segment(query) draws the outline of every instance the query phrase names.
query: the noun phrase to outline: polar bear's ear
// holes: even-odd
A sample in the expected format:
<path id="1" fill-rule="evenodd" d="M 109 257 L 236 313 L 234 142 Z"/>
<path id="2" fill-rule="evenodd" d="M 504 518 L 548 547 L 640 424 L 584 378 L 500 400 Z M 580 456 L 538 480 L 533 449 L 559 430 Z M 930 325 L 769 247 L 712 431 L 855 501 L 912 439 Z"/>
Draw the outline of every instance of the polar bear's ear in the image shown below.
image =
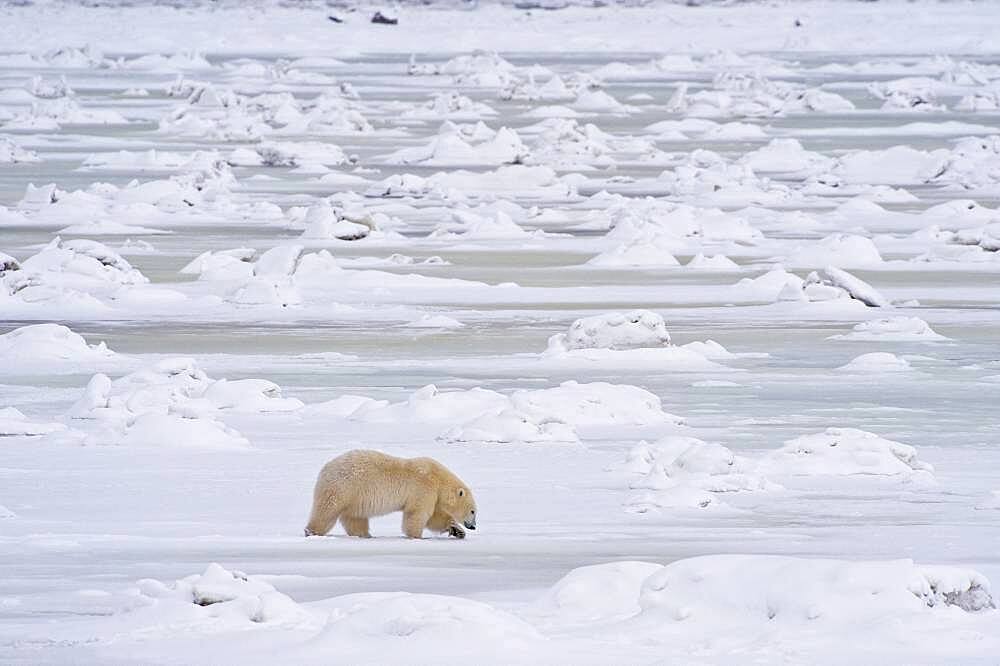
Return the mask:
<path id="1" fill-rule="evenodd" d="M 458 492 L 458 496 L 460 497 L 464 497 L 465 493 L 465 490 L 463 489 L 459 489 Z"/>

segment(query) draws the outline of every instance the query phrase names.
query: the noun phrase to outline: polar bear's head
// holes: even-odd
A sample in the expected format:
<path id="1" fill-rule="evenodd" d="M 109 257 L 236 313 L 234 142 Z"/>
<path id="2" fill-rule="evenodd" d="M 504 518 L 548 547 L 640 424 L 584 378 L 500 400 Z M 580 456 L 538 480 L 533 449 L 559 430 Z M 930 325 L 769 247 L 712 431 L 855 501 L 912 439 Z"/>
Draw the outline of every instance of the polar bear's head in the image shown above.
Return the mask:
<path id="1" fill-rule="evenodd" d="M 476 504 L 471 490 L 467 487 L 463 485 L 458 485 L 446 493 L 445 500 L 446 505 L 445 511 L 453 520 L 456 524 L 460 524 L 469 529 L 476 530 Z"/>

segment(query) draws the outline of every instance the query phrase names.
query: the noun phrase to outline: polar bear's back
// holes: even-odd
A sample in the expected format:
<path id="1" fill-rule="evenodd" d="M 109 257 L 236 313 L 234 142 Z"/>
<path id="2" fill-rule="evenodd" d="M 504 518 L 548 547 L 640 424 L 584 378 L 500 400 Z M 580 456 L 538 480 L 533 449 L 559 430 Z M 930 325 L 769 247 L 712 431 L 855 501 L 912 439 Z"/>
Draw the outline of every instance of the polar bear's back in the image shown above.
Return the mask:
<path id="1" fill-rule="evenodd" d="M 425 493 L 436 485 L 436 463 L 428 458 L 405 459 L 370 450 L 352 450 L 328 462 L 321 471 L 316 486 L 317 499 L 338 505 L 346 515 L 362 517 L 377 516 L 403 510 L 408 500 L 417 493 Z"/>

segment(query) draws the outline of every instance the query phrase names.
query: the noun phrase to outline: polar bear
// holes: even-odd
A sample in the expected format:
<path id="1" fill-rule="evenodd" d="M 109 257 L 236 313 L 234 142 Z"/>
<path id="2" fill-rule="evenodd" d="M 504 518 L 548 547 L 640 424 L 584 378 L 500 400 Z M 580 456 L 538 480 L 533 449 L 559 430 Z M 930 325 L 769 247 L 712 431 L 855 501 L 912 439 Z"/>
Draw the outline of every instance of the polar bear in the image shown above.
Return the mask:
<path id="1" fill-rule="evenodd" d="M 403 511 L 402 531 L 409 538 L 420 539 L 425 529 L 459 538 L 465 538 L 465 528 L 476 530 L 476 503 L 469 487 L 443 465 L 430 458 L 399 458 L 371 450 L 352 450 L 328 462 L 319 473 L 315 486 L 311 514 L 305 530 L 305 536 L 328 534 L 338 519 L 349 536 L 370 538 L 368 518 Z"/>

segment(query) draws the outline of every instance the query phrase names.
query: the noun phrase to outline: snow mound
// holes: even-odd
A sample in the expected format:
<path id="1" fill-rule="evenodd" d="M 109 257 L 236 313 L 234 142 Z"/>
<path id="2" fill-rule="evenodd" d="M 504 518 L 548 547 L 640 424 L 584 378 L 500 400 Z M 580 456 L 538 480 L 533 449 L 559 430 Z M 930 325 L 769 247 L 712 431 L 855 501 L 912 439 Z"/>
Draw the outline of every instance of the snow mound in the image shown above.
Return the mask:
<path id="1" fill-rule="evenodd" d="M 438 93 L 426 103 L 404 110 L 400 116 L 407 118 L 433 120 L 443 119 L 456 120 L 479 120 L 485 117 L 495 116 L 497 112 L 487 104 L 475 101 L 454 91 Z"/>
<path id="2" fill-rule="evenodd" d="M 6 507 L 0 504 L 0 520 L 5 519 L 12 519 L 18 517 L 15 513 Z"/>
<path id="3" fill-rule="evenodd" d="M 860 355 L 838 369 L 846 372 L 861 373 L 905 372 L 913 369 L 908 361 L 894 354 L 886 352 L 873 352 Z"/>
<path id="4" fill-rule="evenodd" d="M 561 177 L 551 168 L 544 166 L 528 166 L 515 164 L 501 167 L 494 171 L 480 172 L 457 170 L 436 173 L 426 178 L 410 174 L 395 174 L 368 188 L 364 193 L 367 197 L 430 197 L 461 201 L 465 201 L 471 196 L 479 196 L 501 192 L 517 192 L 521 198 L 567 198 L 576 196 L 576 189 L 571 180 Z"/>
<path id="5" fill-rule="evenodd" d="M 219 631 L 263 625 L 296 625 L 314 621 L 313 615 L 265 581 L 238 571 L 230 571 L 213 562 L 206 569 L 204 573 L 187 577 L 168 585 L 154 579 L 144 579 L 137 582 L 137 593 L 146 604 L 136 612 L 159 624 L 171 625 L 175 623 L 186 631 Z"/>
<path id="6" fill-rule="evenodd" d="M 253 263 L 255 259 L 256 251 L 250 248 L 236 248 L 228 250 L 205 251 L 187 264 L 178 272 L 182 274 L 198 275 L 199 279 L 214 280 L 248 278 L 253 275 Z"/>
<path id="7" fill-rule="evenodd" d="M 438 225 L 428 238 L 435 239 L 489 240 L 520 240 L 532 238 L 540 234 L 532 234 L 515 222 L 510 215 L 502 210 L 498 210 L 493 213 L 482 214 L 468 210 L 452 210 L 453 223 Z"/>
<path id="8" fill-rule="evenodd" d="M 418 319 L 408 322 L 406 326 L 412 328 L 439 329 L 455 329 L 462 328 L 466 325 L 454 318 L 444 315 L 440 315 L 425 314 Z"/>
<path id="9" fill-rule="evenodd" d="M 988 579 L 975 571 L 951 567 L 915 565 L 911 560 L 858 562 L 768 555 L 726 555 L 696 557 L 677 561 L 652 574 L 642 585 L 638 601 L 642 610 L 635 620 L 639 624 L 684 623 L 690 633 L 726 626 L 728 631 L 771 631 L 784 625 L 803 629 L 812 624 L 825 635 L 846 636 L 881 624 L 898 622 L 909 614 L 942 613 L 950 606 L 970 613 L 994 608 Z"/>
<path id="10" fill-rule="evenodd" d="M 741 160 L 755 171 L 763 173 L 809 173 L 828 169 L 832 164 L 832 159 L 818 153 L 806 150 L 797 139 L 786 138 L 774 139 L 764 146 L 745 155 Z"/>
<path id="11" fill-rule="evenodd" d="M 476 51 L 471 54 L 456 56 L 439 66 L 433 65 L 418 65 L 412 61 L 408 70 L 411 75 L 441 74 L 451 76 L 454 84 L 459 86 L 493 88 L 502 88 L 510 85 L 517 80 L 517 67 L 496 53 L 496 52 Z"/>
<path id="12" fill-rule="evenodd" d="M 369 403 L 361 406 L 351 414 L 351 419 L 372 422 L 392 422 L 412 420 L 423 422 L 460 422 L 471 414 L 477 415 L 505 408 L 509 403 L 508 398 L 499 392 L 480 388 L 475 388 L 463 391 L 440 391 L 434 384 L 425 386 L 411 394 L 406 401 L 386 405 L 381 403 Z"/>
<path id="13" fill-rule="evenodd" d="M 837 163 L 831 170 L 831 174 L 846 183 L 868 185 L 908 185 L 926 182 L 942 169 L 949 156 L 949 150 L 942 149 L 929 152 L 918 150 L 908 146 L 896 146 L 883 150 L 872 151 L 864 150 L 853 151 L 839 158 Z"/>
<path id="14" fill-rule="evenodd" d="M 898 316 L 862 322 L 854 326 L 852 332 L 833 336 L 829 339 L 857 341 L 884 341 L 927 342 L 944 341 L 950 339 L 933 331 L 925 321 L 917 317 Z"/>
<path id="15" fill-rule="evenodd" d="M 335 144 L 317 141 L 290 142 L 267 141 L 257 145 L 252 149 L 236 149 L 227 160 L 233 166 L 254 166 L 300 168 L 311 168 L 342 165 L 350 162 L 343 150 Z"/>
<path id="16" fill-rule="evenodd" d="M 414 650 L 431 655 L 445 643 L 453 649 L 479 649 L 483 644 L 500 645 L 511 648 L 544 640 L 537 630 L 519 618 L 481 602 L 450 596 L 394 592 L 345 595 L 324 602 L 324 608 L 332 610 L 328 624 L 313 641 L 313 646 L 330 646 L 342 654 L 344 649 L 363 650 L 366 644 L 371 652 L 367 658 L 355 657 L 367 663 L 384 661 L 387 651 L 404 648 L 412 655 Z M 359 638 L 369 639 L 365 644 L 358 644 Z"/>
<path id="17" fill-rule="evenodd" d="M 524 413 L 512 408 L 505 408 L 493 413 L 483 414 L 462 425 L 449 428 L 438 439 L 451 443 L 531 444 L 548 443 L 579 443 L 579 439 L 573 427 L 559 419 L 540 417 Z"/>
<path id="18" fill-rule="evenodd" d="M 608 349 L 617 350 L 650 347 L 663 347 L 669 345 L 671 340 L 662 316 L 646 310 L 636 310 L 628 313 L 611 313 L 578 319 L 570 327 L 568 332 L 555 335 L 550 338 L 548 344 L 548 353 L 556 353 L 580 349 Z"/>
<path id="19" fill-rule="evenodd" d="M 674 251 L 681 251 L 696 243 L 733 241 L 738 242 L 753 243 L 763 238 L 763 234 L 742 215 L 713 208 L 704 208 L 649 198 L 613 204 L 607 211 L 610 230 L 606 237 L 609 241 L 624 242 L 639 240 L 662 239 L 664 247 L 672 247 Z"/>
<path id="20" fill-rule="evenodd" d="M 820 240 L 802 245 L 784 260 L 788 265 L 798 267 L 821 267 L 829 265 L 841 267 L 864 267 L 883 263 L 883 259 L 872 240 L 862 236 L 847 234 L 832 234 Z"/>
<path id="21" fill-rule="evenodd" d="M 82 166 L 88 170 L 105 169 L 136 171 L 161 171 L 186 170 L 206 168 L 219 159 L 218 154 L 213 152 L 196 151 L 192 153 L 184 153 L 164 151 L 152 149 L 146 151 L 125 151 L 94 153 L 85 158 Z"/>
<path id="22" fill-rule="evenodd" d="M 771 474 L 837 476 L 855 475 L 898 476 L 909 477 L 915 474 L 928 474 L 934 471 L 932 466 L 919 460 L 917 450 L 913 447 L 880 437 L 874 433 L 852 428 L 829 428 L 823 432 L 804 435 L 788 441 L 781 448 L 766 455 L 761 462 L 761 469 Z"/>
<path id="23" fill-rule="evenodd" d="M 235 430 L 214 419 L 206 417 L 191 418 L 175 414 L 144 413 L 135 418 L 128 426 L 121 437 L 113 443 L 124 446 L 142 446 L 168 449 L 173 448 L 237 449 L 248 447 L 250 442 Z"/>
<path id="24" fill-rule="evenodd" d="M 282 397 L 280 388 L 274 383 L 261 379 L 213 380 L 190 359 L 169 358 L 113 381 L 103 374 L 95 375 L 88 384 L 82 396 L 70 409 L 69 414 L 74 419 L 96 420 L 102 430 L 87 441 L 97 444 L 115 444 L 171 447 L 186 446 L 217 448 L 240 448 L 249 445 L 244 437 L 213 417 L 220 412 L 270 413 L 296 411 L 304 406 L 298 399 Z"/>
<path id="25" fill-rule="evenodd" d="M 581 124 L 570 118 L 552 117 L 520 130 L 524 134 L 536 134 L 530 145 L 531 153 L 529 158 L 532 163 L 548 165 L 564 169 L 590 170 L 594 167 L 612 167 L 617 164 L 615 153 L 627 159 L 658 154 L 655 144 L 647 140 L 627 137 L 616 137 L 601 130 L 592 123 Z"/>
<path id="26" fill-rule="evenodd" d="M 618 561 L 576 568 L 559 580 L 536 601 L 531 610 L 534 614 L 576 624 L 617 621 L 635 615 L 641 610 L 638 601 L 640 591 L 645 580 L 664 567 L 660 564 L 638 561 Z"/>
<path id="27" fill-rule="evenodd" d="M 735 262 L 723 254 L 707 255 L 700 253 L 696 253 L 684 267 L 691 269 L 710 271 L 730 271 L 739 270 L 739 265 Z"/>
<path id="28" fill-rule="evenodd" d="M 20 270 L 6 271 L 2 278 L 10 293 L 19 295 L 27 300 L 35 300 L 70 290 L 92 293 L 108 293 L 123 287 L 130 287 L 147 283 L 148 279 L 119 254 L 97 241 L 79 239 L 64 241 L 57 237 L 36 254 L 21 262 Z"/>
<path id="29" fill-rule="evenodd" d="M 711 89 L 701 90 L 695 93 L 688 93 L 688 83 L 681 83 L 667 104 L 668 110 L 692 117 L 708 118 L 715 117 L 770 117 L 791 114 L 821 112 L 842 112 L 854 109 L 854 105 L 842 96 L 816 88 L 806 88 L 785 82 L 768 80 L 758 71 L 747 72 L 730 69 L 727 63 L 720 63 L 716 66 L 723 69 L 713 80 Z"/>
<path id="30" fill-rule="evenodd" d="M 0 136 L 0 164 L 6 164 L 32 162 L 37 162 L 41 160 L 34 151 L 25 149 L 13 141 L 10 137 L 4 136 Z"/>
<path id="31" fill-rule="evenodd" d="M 338 207 L 333 207 L 328 200 L 321 200 L 311 205 L 306 212 L 303 221 L 305 228 L 302 234 L 302 239 L 334 239 L 350 241 L 367 238 L 370 234 L 378 229 L 378 223 L 377 218 L 363 210 L 353 211 Z"/>
<path id="32" fill-rule="evenodd" d="M 824 300 L 815 296 L 815 290 L 824 287 L 832 287 L 840 290 L 850 297 L 861 302 L 870 307 L 891 307 L 890 301 L 869 284 L 844 270 L 832 266 L 828 266 L 821 270 L 822 278 L 814 273 L 807 276 L 804 292 L 808 300 Z"/>
<path id="33" fill-rule="evenodd" d="M 624 462 L 613 470 L 632 476 L 629 487 L 634 491 L 627 500 L 626 507 L 630 512 L 645 513 L 655 509 L 693 509 L 716 508 L 724 506 L 719 493 L 772 490 L 781 488 L 757 473 L 751 461 L 735 454 L 725 446 L 686 436 L 669 436 L 651 444 L 641 442 L 627 452 Z"/>
<path id="34" fill-rule="evenodd" d="M 84 107 L 73 97 L 68 95 L 54 98 L 38 98 L 32 102 L 30 108 L 17 114 L 2 126 L 7 130 L 58 130 L 64 125 L 128 125 L 128 120 L 117 111 Z"/>
<path id="35" fill-rule="evenodd" d="M 9 436 L 39 436 L 65 430 L 65 426 L 59 423 L 44 423 L 32 421 L 15 407 L 0 408 L 0 437 Z"/>
<path id="36" fill-rule="evenodd" d="M 527 413 L 560 420 L 575 426 L 596 425 L 645 425 L 665 423 L 681 424 L 684 420 L 663 411 L 660 398 L 646 390 L 636 386 L 598 382 L 580 384 L 574 381 L 567 381 L 554 388 L 533 390 L 518 390 L 509 397 L 514 407 Z"/>
<path id="37" fill-rule="evenodd" d="M 649 268 L 678 266 L 679 262 L 670 251 L 678 245 L 674 240 L 655 233 L 644 232 L 629 240 L 597 255 L 587 261 L 587 265 L 601 267 L 640 267 Z"/>
<path id="38" fill-rule="evenodd" d="M 981 500 L 975 507 L 978 510 L 1000 510 L 1000 490 L 995 490 L 990 492 L 990 494 Z"/>
<path id="39" fill-rule="evenodd" d="M 38 324 L 21 327 L 0 336 L 0 363 L 9 371 L 21 371 L 36 365 L 43 365 L 49 368 L 55 363 L 71 363 L 76 364 L 112 360 L 118 357 L 102 342 L 97 345 L 88 345 L 83 337 L 64 326 L 56 324 Z"/>
<path id="40" fill-rule="evenodd" d="M 970 137 L 958 140 L 941 164 L 928 177 L 928 182 L 945 184 L 964 189 L 995 188 L 1000 182 L 1000 135 L 993 135 L 986 137 Z"/>
<path id="41" fill-rule="evenodd" d="M 791 293 L 798 294 L 802 292 L 804 281 L 797 276 L 787 271 L 782 267 L 778 266 L 765 273 L 753 278 L 743 278 L 731 287 L 737 293 L 746 298 L 768 302 L 774 302 L 780 299 L 783 293 Z"/>
<path id="42" fill-rule="evenodd" d="M 663 412 L 660 398 L 638 387 L 597 382 L 584 385 L 571 381 L 549 389 L 519 390 L 507 395 L 495 391 L 478 388 L 461 391 L 441 391 L 432 384 L 415 391 L 406 401 L 395 403 L 367 400 L 350 395 L 350 403 L 331 405 L 330 410 L 351 420 L 380 423 L 411 422 L 448 425 L 439 439 L 451 442 L 533 443 L 578 441 L 574 428 L 578 426 L 636 426 L 683 422 L 682 418 Z"/>
<path id="43" fill-rule="evenodd" d="M 227 380 L 213 380 L 190 358 L 168 358 L 112 382 L 104 375 L 96 374 L 88 385 L 84 398 L 70 410 L 74 418 L 100 418 L 137 415 L 147 412 L 167 413 L 176 412 L 188 415 L 205 414 L 220 410 L 254 413 L 295 411 L 304 405 L 297 399 L 282 397 L 280 387 L 270 381 L 259 379 Z"/>
<path id="44" fill-rule="evenodd" d="M 439 135 L 431 140 L 427 145 L 402 149 L 386 157 L 386 162 L 390 164 L 421 164 L 430 166 L 483 165 L 497 166 L 507 164 L 519 164 L 526 161 L 529 151 L 515 131 L 504 127 L 494 132 L 483 126 L 482 131 L 470 133 L 464 132 L 457 126 L 446 124 Z"/>

